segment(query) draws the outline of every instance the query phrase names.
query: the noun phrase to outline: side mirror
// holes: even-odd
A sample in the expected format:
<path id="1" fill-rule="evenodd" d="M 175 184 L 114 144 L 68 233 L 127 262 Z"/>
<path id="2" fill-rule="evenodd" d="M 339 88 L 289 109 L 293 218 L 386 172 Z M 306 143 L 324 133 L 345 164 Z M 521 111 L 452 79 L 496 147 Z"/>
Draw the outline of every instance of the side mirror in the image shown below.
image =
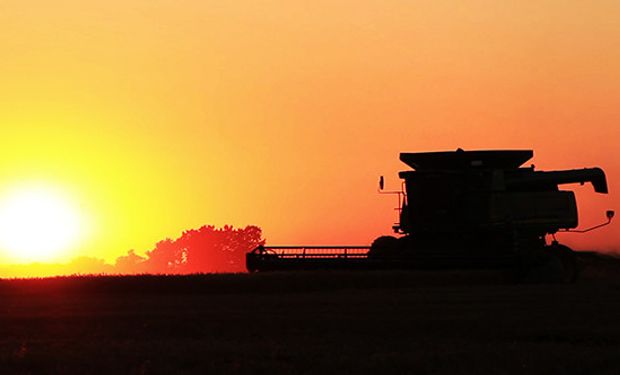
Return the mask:
<path id="1" fill-rule="evenodd" d="M 615 214 L 616 213 L 612 210 L 608 210 L 607 212 L 606 210 L 606 216 L 609 221 L 611 221 Z"/>
<path id="2" fill-rule="evenodd" d="M 384 177 L 382 176 L 380 176 L 379 183 L 379 190 L 383 190 L 384 188 Z M 609 214 L 609 211 L 608 212 Z"/>
<path id="3" fill-rule="evenodd" d="M 602 224 L 596 225 L 587 229 L 581 230 L 572 230 L 568 229 L 562 230 L 568 232 L 585 233 L 608 225 L 611 223 L 613 216 L 614 218 L 615 212 L 612 210 L 607 210 L 606 212 L 607 222 Z"/>

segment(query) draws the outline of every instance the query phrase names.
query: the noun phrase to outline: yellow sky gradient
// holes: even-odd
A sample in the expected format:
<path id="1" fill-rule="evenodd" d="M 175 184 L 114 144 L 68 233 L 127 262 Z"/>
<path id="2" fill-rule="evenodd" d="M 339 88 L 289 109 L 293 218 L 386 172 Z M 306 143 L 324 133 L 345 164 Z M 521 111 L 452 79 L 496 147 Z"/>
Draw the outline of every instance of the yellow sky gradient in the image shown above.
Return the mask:
<path id="1" fill-rule="evenodd" d="M 3 0 L 0 5 L 0 190 L 25 181 L 42 181 L 68 191 L 93 221 L 93 233 L 68 256 L 89 255 L 110 261 L 128 250 L 146 251 L 159 239 L 179 236 L 182 230 L 206 224 L 260 225 L 270 244 L 369 244 L 373 238 L 390 231 L 396 200 L 375 194 L 378 175 L 385 174 L 388 186 L 399 187 L 396 173 L 406 167 L 398 161 L 398 152 L 499 148 L 534 148 L 536 166 L 545 169 L 599 166 L 607 170 L 611 195 L 596 196 L 590 187 L 577 187 L 583 225 L 600 223 L 607 208 L 618 208 L 617 179 L 620 175 L 617 149 L 620 138 L 620 3 L 616 1 L 538 1 L 524 2 L 478 1 L 306 1 L 90 0 Z M 613 225 L 589 235 L 565 235 L 562 239 L 578 248 L 620 249 L 620 236 Z M 0 263 L 11 258 L 0 252 Z"/>

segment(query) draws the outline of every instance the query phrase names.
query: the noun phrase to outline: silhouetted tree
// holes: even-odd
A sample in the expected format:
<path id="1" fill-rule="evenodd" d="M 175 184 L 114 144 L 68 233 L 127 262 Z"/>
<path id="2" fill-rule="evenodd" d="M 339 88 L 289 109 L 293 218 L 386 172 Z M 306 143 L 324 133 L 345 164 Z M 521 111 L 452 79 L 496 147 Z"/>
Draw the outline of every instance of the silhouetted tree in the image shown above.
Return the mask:
<path id="1" fill-rule="evenodd" d="M 118 258 L 115 266 L 118 273 L 185 273 L 228 272 L 245 272 L 245 254 L 252 249 L 265 242 L 262 236 L 262 230 L 256 226 L 248 226 L 236 229 L 228 225 L 221 228 L 210 225 L 185 231 L 176 240 L 168 239 L 157 242 L 154 249 L 146 252 L 146 257 L 139 256 L 133 251 L 129 251 L 127 255 Z"/>
<path id="2" fill-rule="evenodd" d="M 231 226 L 225 226 L 219 229 L 212 226 L 204 226 L 198 229 L 186 231 L 176 242 L 183 258 L 183 271 L 191 273 L 200 272 L 241 272 L 245 270 L 245 253 L 264 242 L 260 228 L 253 226 L 236 229 Z"/>
<path id="3" fill-rule="evenodd" d="M 175 241 L 168 238 L 167 239 L 157 242 L 154 249 L 146 252 L 147 259 L 144 263 L 147 272 L 158 273 L 178 273 L 182 270 L 179 269 L 183 262 L 183 256 Z"/>

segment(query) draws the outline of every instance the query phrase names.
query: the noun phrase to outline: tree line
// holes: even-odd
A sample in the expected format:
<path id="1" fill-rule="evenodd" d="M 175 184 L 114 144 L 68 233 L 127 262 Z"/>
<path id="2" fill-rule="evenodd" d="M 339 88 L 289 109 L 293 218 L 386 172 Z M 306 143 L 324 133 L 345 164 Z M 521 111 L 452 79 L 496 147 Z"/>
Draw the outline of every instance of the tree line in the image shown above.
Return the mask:
<path id="1" fill-rule="evenodd" d="M 266 242 L 262 237 L 262 229 L 256 226 L 247 226 L 243 228 L 235 228 L 229 225 L 219 228 L 212 225 L 206 225 L 196 229 L 185 230 L 181 236 L 175 239 L 168 238 L 158 242 L 152 250 L 146 252 L 145 256 L 141 256 L 131 250 L 125 255 L 117 258 L 114 267 L 115 273 L 129 274 L 146 273 L 181 274 L 198 273 L 229 272 L 245 272 L 245 253 Z"/>
<path id="2" fill-rule="evenodd" d="M 109 274 L 177 274 L 245 272 L 245 254 L 265 242 L 262 236 L 262 230 L 257 226 L 247 226 L 243 228 L 238 228 L 228 225 L 221 227 L 216 227 L 212 225 L 206 225 L 196 229 L 185 230 L 178 238 L 173 239 L 167 238 L 156 243 L 153 249 L 146 251 L 143 256 L 138 254 L 133 250 L 128 251 L 125 255 L 118 257 L 113 264 L 107 263 L 102 259 L 88 256 L 75 258 L 70 263 L 58 264 L 38 263 L 0 266 L 0 277 L 36 277 L 66 275 Z"/>

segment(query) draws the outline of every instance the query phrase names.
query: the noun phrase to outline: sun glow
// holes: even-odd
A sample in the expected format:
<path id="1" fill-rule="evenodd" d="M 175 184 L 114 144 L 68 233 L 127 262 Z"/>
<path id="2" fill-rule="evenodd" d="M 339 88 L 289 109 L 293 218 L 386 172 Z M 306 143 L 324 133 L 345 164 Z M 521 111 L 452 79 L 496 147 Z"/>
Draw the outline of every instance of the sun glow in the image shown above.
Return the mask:
<path id="1" fill-rule="evenodd" d="M 38 187 L 21 187 L 8 192 L 0 200 L 0 249 L 10 259 L 21 262 L 42 262 L 60 260 L 83 236 L 85 227 L 80 212 L 65 195 L 53 188 L 36 186 Z"/>

